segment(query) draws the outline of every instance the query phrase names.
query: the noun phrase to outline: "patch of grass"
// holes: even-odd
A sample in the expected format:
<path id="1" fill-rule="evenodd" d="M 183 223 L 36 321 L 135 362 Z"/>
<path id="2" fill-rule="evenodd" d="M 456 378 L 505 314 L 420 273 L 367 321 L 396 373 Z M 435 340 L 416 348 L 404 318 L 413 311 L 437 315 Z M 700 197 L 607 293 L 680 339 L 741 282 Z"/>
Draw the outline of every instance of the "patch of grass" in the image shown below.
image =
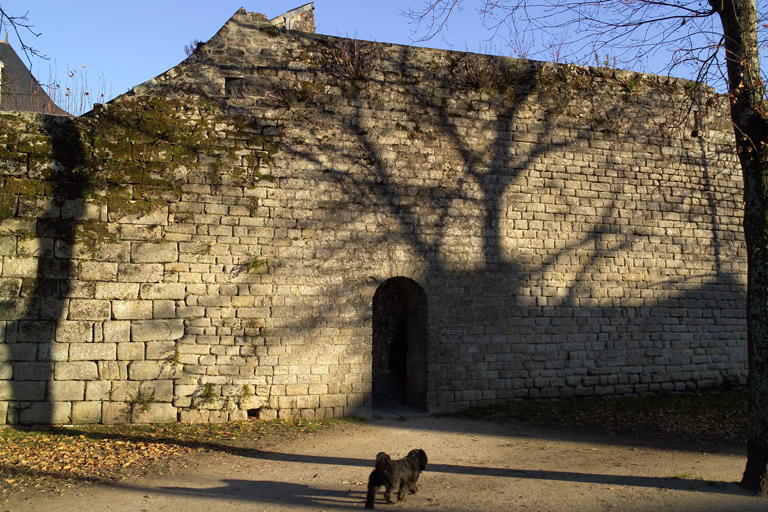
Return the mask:
<path id="1" fill-rule="evenodd" d="M 199 394 L 193 398 L 192 409 L 198 409 L 201 407 L 212 404 L 214 403 L 217 397 L 216 390 L 214 384 L 210 383 L 205 383 L 199 391 Z"/>
<path id="2" fill-rule="evenodd" d="M 354 81 L 370 79 L 380 66 L 380 48 L 371 42 L 354 39 L 340 39 L 322 49 L 322 63 L 332 75 L 342 79 Z"/>
<path id="3" fill-rule="evenodd" d="M 151 404 L 155 402 L 155 394 L 153 389 L 148 391 L 140 389 L 136 395 L 131 397 L 128 402 L 130 409 L 130 413 L 133 414 L 136 412 L 147 412 Z"/>
<path id="4" fill-rule="evenodd" d="M 491 93 L 495 91 L 504 92 L 509 89 L 514 89 L 517 80 L 516 71 L 511 69 L 498 58 L 492 56 L 467 53 L 453 61 L 453 76 L 456 82 L 460 87 L 477 91 L 485 91 Z"/>
<path id="5" fill-rule="evenodd" d="M 314 83 L 308 82 L 302 82 L 299 84 L 286 84 L 281 82 L 273 86 L 272 91 L 268 92 L 267 96 L 275 106 L 288 110 L 296 106 L 310 103 L 317 94 L 318 88 Z"/>
<path id="6" fill-rule="evenodd" d="M 270 267 L 268 259 L 263 259 L 253 258 L 246 263 L 248 273 L 257 274 L 263 271 L 268 271 Z"/>
<path id="7" fill-rule="evenodd" d="M 700 444 L 745 445 L 747 432 L 747 395 L 743 392 L 723 392 L 719 393 L 692 393 L 676 395 L 635 398 L 579 398 L 545 401 L 518 401 L 503 405 L 468 409 L 454 415 L 459 417 L 504 422 L 521 422 L 549 428 L 577 429 L 672 440 Z"/>

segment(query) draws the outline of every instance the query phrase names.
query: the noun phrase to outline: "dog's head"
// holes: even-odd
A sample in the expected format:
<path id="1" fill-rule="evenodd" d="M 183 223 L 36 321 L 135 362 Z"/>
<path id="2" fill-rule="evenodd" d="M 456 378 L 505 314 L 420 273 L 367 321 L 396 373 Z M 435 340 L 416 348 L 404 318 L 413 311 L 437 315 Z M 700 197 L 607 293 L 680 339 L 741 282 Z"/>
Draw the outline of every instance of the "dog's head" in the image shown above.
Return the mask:
<path id="1" fill-rule="evenodd" d="M 409 452 L 406 458 L 415 461 L 417 466 L 420 471 L 423 471 L 426 467 L 428 461 L 427 456 L 424 450 L 420 449 L 414 449 Z"/>

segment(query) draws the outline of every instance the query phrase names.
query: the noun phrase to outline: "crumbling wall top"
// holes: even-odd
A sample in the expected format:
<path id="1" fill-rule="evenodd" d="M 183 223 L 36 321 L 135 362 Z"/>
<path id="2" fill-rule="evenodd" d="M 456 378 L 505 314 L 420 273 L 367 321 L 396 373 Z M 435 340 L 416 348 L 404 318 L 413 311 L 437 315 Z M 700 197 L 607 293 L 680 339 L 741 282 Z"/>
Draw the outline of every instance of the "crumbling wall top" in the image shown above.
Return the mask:
<path id="1" fill-rule="evenodd" d="M 316 29 L 314 18 L 314 4 L 311 2 L 306 4 L 285 13 L 270 20 L 272 24 L 280 28 L 284 28 L 290 30 L 296 30 L 310 33 L 314 33 Z"/>

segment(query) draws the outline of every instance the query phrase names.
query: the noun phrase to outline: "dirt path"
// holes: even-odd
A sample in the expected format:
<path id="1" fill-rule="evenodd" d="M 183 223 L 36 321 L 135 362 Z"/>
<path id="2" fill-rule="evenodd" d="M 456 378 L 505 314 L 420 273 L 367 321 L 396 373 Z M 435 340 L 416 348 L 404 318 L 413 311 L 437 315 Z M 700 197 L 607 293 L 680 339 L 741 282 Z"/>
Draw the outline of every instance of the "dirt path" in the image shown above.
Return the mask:
<path id="1" fill-rule="evenodd" d="M 196 455 L 198 463 L 175 474 L 70 490 L 61 496 L 17 496 L 0 506 L 0 510 L 17 512 L 34 511 L 88 511 L 93 510 L 167 512 L 183 510 L 238 511 L 276 510 L 305 511 L 363 509 L 367 481 L 376 453 L 383 450 L 399 457 L 414 447 L 424 448 L 430 458 L 427 470 L 421 477 L 419 494 L 409 496 L 405 503 L 385 505 L 379 493 L 376 509 L 404 511 L 655 511 L 767 511 L 768 501 L 747 495 L 735 485 L 744 467 L 745 457 L 741 454 L 659 449 L 625 443 L 620 439 L 581 435 L 446 418 L 418 417 L 402 421 L 395 419 L 374 420 L 295 439 L 284 439 L 260 451 L 249 451 L 244 454 L 208 453 Z"/>

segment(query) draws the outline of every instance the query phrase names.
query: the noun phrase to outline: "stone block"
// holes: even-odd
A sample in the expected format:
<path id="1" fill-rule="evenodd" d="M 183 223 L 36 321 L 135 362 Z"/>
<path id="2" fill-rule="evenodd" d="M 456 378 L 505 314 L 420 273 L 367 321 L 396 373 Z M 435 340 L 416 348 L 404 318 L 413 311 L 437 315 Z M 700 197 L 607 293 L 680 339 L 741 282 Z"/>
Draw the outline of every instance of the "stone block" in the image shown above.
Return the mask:
<path id="1" fill-rule="evenodd" d="M 128 423 L 130 419 L 129 415 L 130 407 L 127 403 L 110 401 L 112 402 L 102 402 L 102 422 L 107 425 Z"/>
<path id="2" fill-rule="evenodd" d="M 163 281 L 164 269 L 162 264 L 148 264 L 124 263 L 119 265 L 118 278 L 119 282 L 134 282 L 138 283 L 157 282 Z"/>
<path id="3" fill-rule="evenodd" d="M 111 282 L 97 282 L 95 285 L 95 299 L 102 299 L 129 300 L 134 300 L 138 298 L 139 288 L 139 283 Z"/>
<path id="4" fill-rule="evenodd" d="M 345 407 L 347 404 L 347 398 L 345 394 L 331 394 L 320 396 L 320 407 Z"/>
<path id="5" fill-rule="evenodd" d="M 58 323 L 56 327 L 55 338 L 56 342 L 77 343 L 88 343 L 94 340 L 93 328 L 94 323 L 90 321 L 69 321 L 63 320 Z"/>
<path id="6" fill-rule="evenodd" d="M 301 415 L 300 410 L 293 408 L 282 408 L 278 410 L 278 418 L 282 420 L 292 420 L 299 419 Z M 338 409 L 343 409 L 342 407 Z"/>
<path id="7" fill-rule="evenodd" d="M 85 395 L 85 401 L 105 401 L 109 399 L 112 385 L 113 385 L 111 381 L 90 381 L 86 382 Z"/>
<path id="8" fill-rule="evenodd" d="M 52 381 L 48 383 L 48 401 L 80 401 L 84 399 L 86 382 L 82 381 Z"/>
<path id="9" fill-rule="evenodd" d="M 87 361 L 82 361 L 78 362 L 54 362 L 54 376 L 56 380 L 95 380 L 99 377 L 97 366 L 95 362 Z"/>
<path id="10" fill-rule="evenodd" d="M 0 237 L 0 256 L 11 256 L 15 255 L 16 249 L 16 241 L 15 237 L 8 236 Z M 31 232 L 31 229 L 34 229 L 34 223 L 25 229 Z"/>
<path id="11" fill-rule="evenodd" d="M 133 322 L 131 328 L 132 341 L 162 341 L 175 340 L 181 338 L 184 334 L 184 327 L 183 320 L 178 319 L 176 320 L 153 320 Z"/>
<path id="12" fill-rule="evenodd" d="M 24 361 L 33 362 L 37 360 L 38 347 L 48 345 L 45 343 L 35 343 L 29 342 L 27 343 L 18 343 L 0 344 L 0 360 L 11 362 Z"/>
<path id="13" fill-rule="evenodd" d="M 76 402 L 72 404 L 71 422 L 76 425 L 85 424 L 96 424 L 101 422 L 102 406 L 102 402 L 98 401 L 85 401 L 83 402 Z"/>
<path id="14" fill-rule="evenodd" d="M 248 414 L 246 410 L 236 409 L 238 410 L 230 411 L 228 417 L 228 421 L 244 421 L 248 420 Z"/>
<path id="15" fill-rule="evenodd" d="M 22 278 L 0 278 L 0 298 L 15 298 L 19 296 L 22 288 Z"/>
<path id="16" fill-rule="evenodd" d="M 147 300 L 183 300 L 186 296 L 186 285 L 183 283 L 142 283 L 140 290 L 140 298 Z"/>
<path id="17" fill-rule="evenodd" d="M 296 396 L 296 404 L 298 408 L 303 409 L 314 409 L 319 407 L 319 396 L 313 395 L 306 395 L 302 396 Z"/>
<path id="18" fill-rule="evenodd" d="M 71 402 L 33 402 L 27 407 L 20 408 L 18 422 L 23 425 L 67 424 L 70 423 L 72 406 Z"/>
<path id="19" fill-rule="evenodd" d="M 96 364 L 97 364 L 99 379 L 104 380 L 123 380 L 128 379 L 128 362 L 124 361 L 97 361 Z"/>
<path id="20" fill-rule="evenodd" d="M 87 281 L 116 281 L 118 274 L 118 263 L 106 262 L 84 261 L 80 263 L 80 279 Z"/>
<path id="21" fill-rule="evenodd" d="M 6 425 L 8 422 L 7 416 L 8 408 L 9 403 L 6 401 L 0 401 L 0 426 L 2 425 Z"/>
<path id="22" fill-rule="evenodd" d="M 176 242 L 159 242 L 155 243 L 149 242 L 131 242 L 131 263 L 155 263 L 174 262 L 178 261 L 178 247 Z"/>
<path id="23" fill-rule="evenodd" d="M 226 423 L 229 419 L 229 415 L 227 411 L 219 410 L 210 410 L 209 413 L 209 423 Z"/>
<path id="24" fill-rule="evenodd" d="M 47 381 L 51 379 L 52 371 L 52 364 L 48 362 L 16 362 L 14 364 L 13 377 L 15 381 Z"/>
<path id="25" fill-rule="evenodd" d="M 328 392 L 328 388 L 327 384 L 318 383 L 316 384 L 310 384 L 308 389 L 308 393 L 312 395 L 323 395 Z"/>
<path id="26" fill-rule="evenodd" d="M 68 316 L 70 299 L 50 298 L 43 297 L 40 301 L 40 318 L 42 319 L 58 321 L 64 319 Z M 54 338 L 49 338 L 44 341 L 48 341 Z"/>
<path id="27" fill-rule="evenodd" d="M 176 318 L 176 305 L 175 301 L 171 300 L 154 300 L 153 303 L 153 311 L 152 318 L 157 319 L 171 319 Z"/>
<path id="28" fill-rule="evenodd" d="M 264 397 L 252 395 L 244 397 L 240 400 L 240 405 L 242 409 L 249 410 L 257 409 L 265 405 L 266 401 Z"/>
<path id="29" fill-rule="evenodd" d="M 20 383 L 8 380 L 2 380 L 0 383 L 0 401 L 7 400 L 12 400 L 17 393 L 16 388 Z M 27 384 L 26 382 L 21 384 Z"/>
<path id="30" fill-rule="evenodd" d="M 258 411 L 258 419 L 264 421 L 268 421 L 277 419 L 277 410 L 275 409 L 261 407 Z"/>
<path id="31" fill-rule="evenodd" d="M 142 225 L 146 226 L 153 225 L 168 225 L 168 213 L 167 208 L 161 208 L 147 213 L 129 214 L 119 211 L 111 211 L 109 215 L 110 222 L 115 222 L 123 224 Z"/>
<path id="32" fill-rule="evenodd" d="M 161 341 L 157 342 L 146 342 L 146 360 L 160 360 L 169 361 L 174 357 L 176 344 L 174 341 Z"/>
<path id="33" fill-rule="evenodd" d="M 170 379 L 180 377 L 181 371 L 177 365 L 159 361 L 135 361 L 130 363 L 128 367 L 129 377 L 131 380 L 142 381 L 157 379 Z"/>
<path id="34" fill-rule="evenodd" d="M 46 396 L 47 382 L 43 381 L 10 381 L 2 380 L 0 383 L 0 400 L 31 401 L 39 401 L 44 400 Z"/>
<path id="35" fill-rule="evenodd" d="M 104 322 L 103 327 L 103 342 L 115 343 L 131 341 L 130 340 L 131 321 L 120 321 L 112 320 L 114 321 Z"/>
<path id="36" fill-rule="evenodd" d="M 90 343 L 86 344 L 74 344 L 70 347 L 69 356 L 70 361 L 111 361 L 116 360 L 117 348 L 117 344 L 113 343 Z"/>
<path id="37" fill-rule="evenodd" d="M 18 341 L 23 342 L 49 342 L 54 339 L 54 332 L 56 327 L 56 323 L 51 321 L 20 321 L 18 324 Z"/>
<path id="38" fill-rule="evenodd" d="M 205 410 L 184 410 L 180 412 L 179 420 L 181 423 L 192 424 L 203 424 L 209 422 L 209 411 Z"/>
<path id="39" fill-rule="evenodd" d="M 104 300 L 78 299 L 72 299 L 69 304 L 68 318 L 71 320 L 107 320 L 111 318 L 111 302 Z"/>
<path id="40" fill-rule="evenodd" d="M 2 307 L 0 307 L 0 320 L 15 321 L 20 317 L 28 315 L 30 311 L 35 311 L 37 306 L 37 302 L 31 298 L 26 297 L 19 299 L 8 299 L 4 298 L 2 301 Z M 7 341 L 8 334 L 6 332 L 5 336 Z"/>
<path id="41" fill-rule="evenodd" d="M 308 391 L 308 384 L 286 384 L 285 395 L 306 395 Z"/>
<path id="42" fill-rule="evenodd" d="M 130 402 L 138 396 L 140 383 L 133 381 L 113 381 L 110 396 L 110 400 L 120 402 Z"/>
<path id="43" fill-rule="evenodd" d="M 174 397 L 174 384 L 173 380 L 154 380 L 152 381 L 145 381 L 140 384 L 140 391 L 143 393 L 151 393 L 156 402 L 171 402 Z"/>
<path id="44" fill-rule="evenodd" d="M 6 362 L 0 362 L 0 380 L 8 380 L 12 379 L 13 373 L 13 364 Z"/>
<path id="45" fill-rule="evenodd" d="M 151 301 L 137 300 L 117 300 L 112 302 L 112 316 L 117 320 L 146 320 L 151 319 L 153 314 Z"/>
<path id="46" fill-rule="evenodd" d="M 117 344 L 117 359 L 124 361 L 139 361 L 145 359 L 145 343 L 141 342 L 124 342 Z"/>
<path id="47" fill-rule="evenodd" d="M 49 258 L 53 256 L 53 250 L 54 248 L 53 239 L 45 238 L 32 238 L 30 239 L 20 239 L 18 245 L 18 254 L 21 256 L 32 256 L 40 258 Z"/>
<path id="48" fill-rule="evenodd" d="M 38 261 L 36 258 L 28 257 L 6 257 L 2 269 L 2 276 L 8 278 L 16 277 L 25 278 L 35 278 L 37 275 L 38 265 Z"/>
<path id="49" fill-rule="evenodd" d="M 196 384 L 176 384 L 174 392 L 176 398 L 184 397 L 188 397 L 195 396 L 199 390 L 200 386 Z"/>
<path id="50" fill-rule="evenodd" d="M 145 411 L 135 408 L 131 416 L 131 423 L 141 424 L 148 423 L 172 423 L 176 422 L 178 413 L 176 407 L 169 403 L 151 403 Z"/>

